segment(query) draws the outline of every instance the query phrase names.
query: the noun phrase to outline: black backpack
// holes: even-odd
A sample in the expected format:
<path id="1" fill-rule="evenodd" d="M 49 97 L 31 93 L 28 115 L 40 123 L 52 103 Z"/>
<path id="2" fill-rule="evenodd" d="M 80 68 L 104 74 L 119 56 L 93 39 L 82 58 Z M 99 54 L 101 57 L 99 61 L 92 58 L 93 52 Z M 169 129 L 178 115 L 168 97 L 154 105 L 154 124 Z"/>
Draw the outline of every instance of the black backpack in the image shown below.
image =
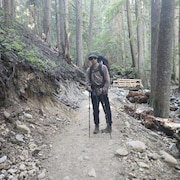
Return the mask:
<path id="1" fill-rule="evenodd" d="M 107 65 L 106 66 L 109 72 L 110 70 L 110 66 L 108 60 L 105 56 L 99 55 L 98 58 L 98 62 L 101 64 Z"/>

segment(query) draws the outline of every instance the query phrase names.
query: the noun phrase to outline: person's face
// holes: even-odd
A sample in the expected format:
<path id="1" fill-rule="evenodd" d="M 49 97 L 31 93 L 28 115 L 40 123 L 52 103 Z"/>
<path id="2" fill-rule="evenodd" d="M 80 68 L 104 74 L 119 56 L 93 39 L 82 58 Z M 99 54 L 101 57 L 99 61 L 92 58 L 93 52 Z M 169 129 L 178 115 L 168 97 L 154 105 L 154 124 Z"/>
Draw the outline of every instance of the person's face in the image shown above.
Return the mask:
<path id="1" fill-rule="evenodd" d="M 97 62 L 97 58 L 95 57 L 89 57 L 89 61 L 93 64 L 96 64 Z"/>

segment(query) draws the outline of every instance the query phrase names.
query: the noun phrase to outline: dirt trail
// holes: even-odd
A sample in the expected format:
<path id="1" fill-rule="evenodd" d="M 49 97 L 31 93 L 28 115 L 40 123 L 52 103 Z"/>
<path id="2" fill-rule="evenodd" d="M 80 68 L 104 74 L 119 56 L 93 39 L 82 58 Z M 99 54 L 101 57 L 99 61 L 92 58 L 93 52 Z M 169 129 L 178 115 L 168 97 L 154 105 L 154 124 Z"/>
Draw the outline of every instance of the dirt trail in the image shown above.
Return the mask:
<path id="1" fill-rule="evenodd" d="M 149 130 L 146 129 L 135 120 L 131 118 L 121 111 L 121 103 L 117 100 L 118 96 L 112 92 L 109 95 L 111 105 L 113 120 L 113 125 L 112 140 L 109 134 L 104 134 L 100 133 L 96 135 L 92 134 L 94 127 L 92 113 L 92 106 L 90 112 L 91 123 L 91 128 L 90 130 L 91 134 L 89 139 L 89 111 L 88 109 L 89 105 L 88 96 L 85 97 L 70 124 L 61 132 L 50 138 L 49 143 L 53 146 L 48 159 L 44 163 L 44 165 L 47 170 L 47 179 L 56 180 L 88 180 L 92 179 L 103 180 L 117 180 L 140 179 L 160 179 L 167 180 L 171 179 L 176 180 L 180 174 L 163 162 L 159 160 L 153 161 L 149 161 L 148 157 L 148 153 L 158 153 L 161 148 L 165 149 L 168 143 L 166 138 L 164 139 L 160 136 L 151 135 Z M 137 153 L 127 147 L 126 142 L 130 140 L 137 140 L 144 141 L 149 148 L 145 153 Z M 115 156 L 115 151 L 122 147 L 126 148 L 129 153 L 128 156 L 119 157 Z M 106 126 L 103 111 L 101 106 L 100 113 L 100 130 Z M 149 167 L 148 168 L 140 167 L 136 164 L 140 161 L 144 161 Z M 162 144 L 162 139 L 166 142 Z M 156 140 L 158 136 L 159 140 Z"/>

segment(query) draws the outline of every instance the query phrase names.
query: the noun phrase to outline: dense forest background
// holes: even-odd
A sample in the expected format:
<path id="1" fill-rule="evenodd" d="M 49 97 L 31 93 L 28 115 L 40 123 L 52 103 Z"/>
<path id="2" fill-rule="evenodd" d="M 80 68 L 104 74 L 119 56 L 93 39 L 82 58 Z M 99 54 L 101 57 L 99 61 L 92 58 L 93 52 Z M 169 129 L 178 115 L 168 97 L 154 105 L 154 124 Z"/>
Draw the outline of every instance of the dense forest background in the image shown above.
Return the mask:
<path id="1" fill-rule="evenodd" d="M 171 84 L 179 85 L 180 73 L 179 67 L 180 62 L 179 55 L 180 30 L 179 25 L 180 13 L 178 0 L 112 0 L 105 1 L 100 0 L 13 0 L 0 0 L 1 14 L 1 20 L 10 31 L 15 42 L 9 46 L 5 40 L 1 41 L 1 46 L 13 50 L 18 51 L 21 56 L 28 53 L 37 51 L 37 49 L 33 48 L 27 52 L 23 52 L 23 46 L 17 37 L 13 35 L 12 26 L 16 26 L 19 23 L 34 33 L 34 35 L 41 38 L 51 49 L 59 54 L 59 61 L 65 60 L 69 63 L 74 62 L 80 69 L 87 68 L 88 64 L 87 56 L 90 51 L 97 51 L 101 54 L 105 55 L 109 60 L 112 69 L 116 69 L 120 72 L 127 70 L 134 71 L 134 78 L 141 78 L 145 88 L 151 88 L 151 103 L 155 110 L 155 115 L 164 117 L 168 116 L 170 89 Z M 30 59 L 34 61 L 38 61 L 38 59 Z"/>

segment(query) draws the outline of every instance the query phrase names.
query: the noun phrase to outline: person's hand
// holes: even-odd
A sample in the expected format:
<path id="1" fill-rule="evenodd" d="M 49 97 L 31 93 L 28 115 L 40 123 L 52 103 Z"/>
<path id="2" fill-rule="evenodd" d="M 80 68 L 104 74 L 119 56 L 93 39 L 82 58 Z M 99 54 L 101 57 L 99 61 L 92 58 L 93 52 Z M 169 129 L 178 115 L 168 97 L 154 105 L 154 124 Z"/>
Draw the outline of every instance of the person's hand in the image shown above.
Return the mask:
<path id="1" fill-rule="evenodd" d="M 98 92 L 98 96 L 99 95 L 103 94 L 103 88 L 99 88 Z"/>
<path id="2" fill-rule="evenodd" d="M 92 91 L 91 86 L 86 86 L 86 90 L 90 92 Z"/>

